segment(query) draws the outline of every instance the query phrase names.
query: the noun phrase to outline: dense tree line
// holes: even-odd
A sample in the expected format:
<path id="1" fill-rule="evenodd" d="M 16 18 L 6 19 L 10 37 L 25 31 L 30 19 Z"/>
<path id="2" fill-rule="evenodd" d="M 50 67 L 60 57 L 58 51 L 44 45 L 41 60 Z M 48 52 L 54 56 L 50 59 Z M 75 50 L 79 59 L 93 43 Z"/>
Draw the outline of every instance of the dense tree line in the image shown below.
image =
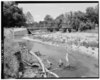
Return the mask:
<path id="1" fill-rule="evenodd" d="M 18 27 L 23 26 L 23 25 L 27 27 L 31 26 L 32 28 L 37 27 L 38 29 L 42 28 L 46 28 L 47 30 L 52 32 L 53 30 L 58 31 L 64 27 L 65 28 L 69 27 L 73 29 L 74 30 L 79 31 L 83 31 L 89 29 L 94 29 L 97 25 L 98 27 L 99 19 L 99 8 L 98 4 L 97 6 L 93 8 L 94 7 L 88 7 L 86 10 L 86 12 L 77 11 L 75 12 L 69 12 L 68 14 L 68 12 L 64 14 L 62 14 L 58 16 L 54 19 L 53 20 L 52 16 L 48 15 L 46 15 L 43 21 L 38 22 L 34 22 L 34 18 L 33 20 L 34 14 L 33 16 L 33 17 L 32 17 L 30 12 L 29 11 L 27 15 L 24 15 L 23 10 L 20 8 L 19 8 L 17 3 L 15 2 L 3 2 L 3 26 L 6 27 L 13 27 L 17 26 Z M 30 22 L 32 23 L 27 23 Z M 28 20 L 30 21 L 27 21 Z"/>
<path id="2" fill-rule="evenodd" d="M 23 15 L 23 10 L 20 8 L 19 8 L 17 3 L 15 2 L 10 2 L 12 1 L 9 2 L 5 1 L 7 2 L 2 2 L 3 8 L 3 12 L 2 16 L 3 20 L 2 19 L 3 23 L 3 27 L 15 27 L 15 26 L 19 27 L 25 25 L 26 19 L 24 13 Z"/>
<path id="3" fill-rule="evenodd" d="M 40 21 L 39 23 L 36 24 L 40 27 L 47 27 L 47 31 L 48 30 L 52 32 L 53 30 L 60 31 L 58 30 L 62 29 L 63 25 L 67 28 L 68 27 L 70 27 L 74 30 L 78 31 L 82 31 L 90 29 L 93 29 L 98 26 L 99 20 L 99 9 L 98 4 L 95 8 L 91 7 L 88 7 L 86 10 L 86 12 L 77 11 L 75 12 L 71 12 L 59 15 L 59 16 L 55 18 L 57 19 L 53 19 L 50 15 L 46 15 L 44 19 L 44 21 Z"/>

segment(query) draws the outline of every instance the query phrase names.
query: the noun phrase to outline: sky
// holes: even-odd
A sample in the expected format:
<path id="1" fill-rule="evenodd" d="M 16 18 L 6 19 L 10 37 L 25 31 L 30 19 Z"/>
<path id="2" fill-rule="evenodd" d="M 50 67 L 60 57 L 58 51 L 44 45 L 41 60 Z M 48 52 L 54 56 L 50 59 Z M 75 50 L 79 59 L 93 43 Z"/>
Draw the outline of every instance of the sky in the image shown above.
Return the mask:
<path id="1" fill-rule="evenodd" d="M 22 3 L 18 5 L 19 7 L 23 8 L 23 12 L 25 13 L 29 11 L 32 15 L 34 19 L 34 21 L 39 22 L 39 21 L 43 21 L 45 16 L 47 15 L 51 15 L 53 19 L 54 17 L 54 19 L 61 14 L 65 14 L 67 12 L 73 11 L 72 12 L 76 11 L 80 11 L 85 12 L 86 8 L 89 7 L 94 7 L 99 3 L 30 3 L 32 4 L 28 3 L 26 3 L 22 4 Z"/>

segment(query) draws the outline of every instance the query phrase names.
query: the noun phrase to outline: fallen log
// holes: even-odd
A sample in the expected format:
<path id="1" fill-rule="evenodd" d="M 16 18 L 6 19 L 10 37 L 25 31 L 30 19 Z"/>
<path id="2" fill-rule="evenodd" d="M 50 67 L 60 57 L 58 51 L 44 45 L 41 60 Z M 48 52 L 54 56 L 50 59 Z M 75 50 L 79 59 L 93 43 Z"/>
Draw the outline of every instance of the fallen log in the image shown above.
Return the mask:
<path id="1" fill-rule="evenodd" d="M 45 68 L 43 63 L 42 62 L 42 61 L 36 54 L 31 51 L 30 52 L 31 54 L 36 57 L 40 64 L 41 64 L 44 75 L 44 77 L 47 77 L 46 74 Z"/>
<path id="2" fill-rule="evenodd" d="M 31 54 L 37 58 L 42 67 L 43 73 L 44 73 L 44 77 L 48 77 L 46 76 L 46 72 L 47 72 L 53 75 L 58 78 L 59 76 L 56 74 L 52 72 L 46 68 L 45 67 L 42 61 L 34 52 L 30 51 Z"/>

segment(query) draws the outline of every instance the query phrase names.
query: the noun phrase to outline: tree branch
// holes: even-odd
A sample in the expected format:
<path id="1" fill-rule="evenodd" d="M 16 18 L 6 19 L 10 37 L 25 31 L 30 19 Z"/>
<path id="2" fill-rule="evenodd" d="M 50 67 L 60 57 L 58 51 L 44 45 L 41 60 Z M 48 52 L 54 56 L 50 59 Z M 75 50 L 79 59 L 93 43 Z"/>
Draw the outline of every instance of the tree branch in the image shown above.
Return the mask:
<path id="1" fill-rule="evenodd" d="M 46 76 L 46 72 L 47 72 L 53 75 L 58 78 L 59 76 L 56 74 L 50 71 L 46 68 L 45 67 L 42 61 L 34 52 L 30 51 L 31 54 L 37 58 L 42 67 L 43 73 L 44 73 L 44 77 L 48 77 Z"/>

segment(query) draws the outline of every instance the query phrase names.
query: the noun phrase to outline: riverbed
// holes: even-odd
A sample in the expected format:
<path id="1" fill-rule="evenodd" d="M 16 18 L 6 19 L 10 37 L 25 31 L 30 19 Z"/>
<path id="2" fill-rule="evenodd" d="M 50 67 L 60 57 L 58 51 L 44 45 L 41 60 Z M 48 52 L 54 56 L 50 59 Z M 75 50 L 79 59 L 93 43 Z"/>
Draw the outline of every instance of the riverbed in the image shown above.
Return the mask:
<path id="1" fill-rule="evenodd" d="M 61 59 L 63 62 L 65 66 L 62 68 L 57 69 L 52 72 L 54 72 L 60 76 L 61 77 L 67 78 L 70 77 L 76 77 L 74 78 L 83 77 L 98 77 L 98 67 L 99 69 L 98 61 L 97 59 L 92 57 L 85 54 L 81 54 L 80 52 L 72 50 L 68 50 L 62 47 L 60 47 L 54 46 L 39 42 L 35 41 L 33 41 L 33 45 L 32 50 L 34 52 L 38 51 L 42 53 L 40 54 L 46 55 L 48 57 L 49 61 L 53 63 L 53 65 L 55 68 L 58 67 L 59 60 Z M 67 64 L 66 60 L 65 56 L 66 58 L 66 53 L 67 53 L 69 54 L 68 59 L 69 57 L 69 62 L 71 67 L 70 68 L 66 67 L 68 63 Z"/>

